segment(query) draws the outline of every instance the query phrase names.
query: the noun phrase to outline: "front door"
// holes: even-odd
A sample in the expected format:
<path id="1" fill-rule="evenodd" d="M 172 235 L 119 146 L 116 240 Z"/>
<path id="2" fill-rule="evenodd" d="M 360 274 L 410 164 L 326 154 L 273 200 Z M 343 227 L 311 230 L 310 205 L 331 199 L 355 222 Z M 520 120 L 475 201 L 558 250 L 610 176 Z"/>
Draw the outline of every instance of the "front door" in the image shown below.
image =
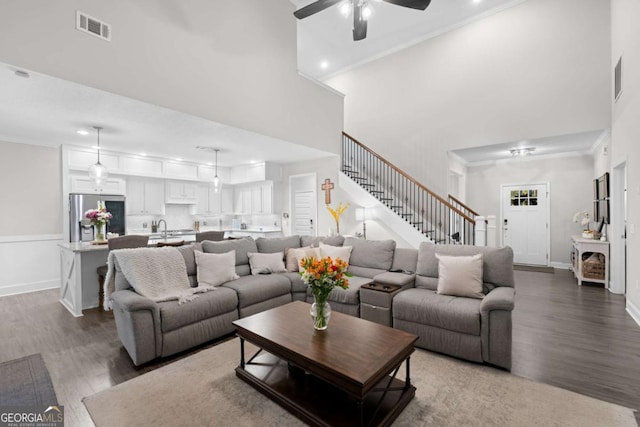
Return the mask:
<path id="1" fill-rule="evenodd" d="M 549 241 L 548 218 L 548 184 L 527 184 L 523 185 L 502 185 L 502 216 L 503 244 L 512 248 L 514 252 L 514 263 L 532 265 L 547 266 L 549 260 L 548 255 Z"/>

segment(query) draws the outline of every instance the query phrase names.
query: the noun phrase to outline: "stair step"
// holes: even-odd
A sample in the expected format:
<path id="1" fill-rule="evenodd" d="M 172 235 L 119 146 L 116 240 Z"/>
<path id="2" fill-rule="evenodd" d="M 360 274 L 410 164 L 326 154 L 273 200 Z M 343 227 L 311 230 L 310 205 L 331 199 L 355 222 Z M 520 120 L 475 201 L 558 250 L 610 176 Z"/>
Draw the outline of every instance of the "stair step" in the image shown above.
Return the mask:
<path id="1" fill-rule="evenodd" d="M 368 178 L 366 177 L 354 176 L 350 177 L 355 180 L 368 180 Z"/>
<path id="2" fill-rule="evenodd" d="M 435 230 L 426 230 L 422 231 L 424 234 L 427 234 L 435 232 Z"/>
<path id="3" fill-rule="evenodd" d="M 388 198 L 382 197 L 384 198 L 379 198 L 380 201 L 391 201 L 394 199 L 390 198 Z"/>
<path id="4" fill-rule="evenodd" d="M 375 194 L 384 194 L 384 192 L 379 190 L 369 190 L 370 193 Z"/>
<path id="5" fill-rule="evenodd" d="M 441 243 L 447 241 L 444 239 L 437 239 L 439 240 L 434 240 L 434 241 L 436 244 Z"/>
<path id="6" fill-rule="evenodd" d="M 413 216 L 413 214 L 407 213 L 402 213 L 398 215 L 405 217 L 409 217 Z"/>
<path id="7" fill-rule="evenodd" d="M 365 183 L 359 183 L 360 186 L 365 187 L 375 187 L 375 184 Z"/>
<path id="8" fill-rule="evenodd" d="M 413 225 L 421 225 L 424 223 L 421 221 L 415 221 L 410 223 Z"/>
<path id="9" fill-rule="evenodd" d="M 389 208 L 396 209 L 402 209 L 405 207 L 401 205 L 392 205 L 388 207 L 391 207 Z"/>
<path id="10" fill-rule="evenodd" d="M 343 165 L 343 170 L 346 169 L 352 169 L 353 167 L 349 165 Z"/>

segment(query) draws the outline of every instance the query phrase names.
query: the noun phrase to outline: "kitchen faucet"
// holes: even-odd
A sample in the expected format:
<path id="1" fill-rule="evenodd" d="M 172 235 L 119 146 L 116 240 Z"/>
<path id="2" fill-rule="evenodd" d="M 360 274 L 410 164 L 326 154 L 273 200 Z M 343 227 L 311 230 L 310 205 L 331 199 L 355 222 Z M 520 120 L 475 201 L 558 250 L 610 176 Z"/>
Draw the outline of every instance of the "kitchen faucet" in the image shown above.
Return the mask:
<path id="1" fill-rule="evenodd" d="M 162 220 L 157 221 L 157 225 L 159 226 L 161 222 L 165 224 L 164 225 L 163 235 L 165 242 L 167 239 L 167 224 L 165 220 L 164 219 L 160 219 Z"/>

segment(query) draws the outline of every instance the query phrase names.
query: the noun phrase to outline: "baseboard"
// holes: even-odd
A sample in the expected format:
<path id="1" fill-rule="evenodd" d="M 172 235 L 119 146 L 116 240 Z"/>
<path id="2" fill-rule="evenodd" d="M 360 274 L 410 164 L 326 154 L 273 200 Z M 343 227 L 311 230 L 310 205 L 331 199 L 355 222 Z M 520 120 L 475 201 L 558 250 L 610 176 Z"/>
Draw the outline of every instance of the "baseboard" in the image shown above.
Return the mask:
<path id="1" fill-rule="evenodd" d="M 626 304 L 626 310 L 627 312 L 638 325 L 640 326 L 640 309 L 637 307 L 627 299 Z"/>
<path id="2" fill-rule="evenodd" d="M 0 297 L 19 294 L 27 293 L 57 288 L 61 287 L 60 286 L 60 279 L 54 279 L 38 282 L 16 284 L 0 287 Z"/>
<path id="3" fill-rule="evenodd" d="M 550 261 L 549 266 L 557 269 L 569 270 L 571 268 L 571 264 L 567 263 L 557 262 L 551 262 Z"/>

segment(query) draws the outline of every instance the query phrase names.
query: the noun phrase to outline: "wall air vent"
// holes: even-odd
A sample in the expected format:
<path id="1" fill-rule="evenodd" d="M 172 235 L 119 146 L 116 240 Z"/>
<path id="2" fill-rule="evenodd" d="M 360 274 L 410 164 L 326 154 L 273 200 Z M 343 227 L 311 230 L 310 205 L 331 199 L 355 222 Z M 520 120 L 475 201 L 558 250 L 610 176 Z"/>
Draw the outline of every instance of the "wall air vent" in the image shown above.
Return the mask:
<path id="1" fill-rule="evenodd" d="M 83 32 L 93 35 L 100 38 L 104 40 L 111 41 L 111 26 L 106 23 L 96 19 L 80 11 L 76 11 L 76 29 Z"/>
<path id="2" fill-rule="evenodd" d="M 616 102 L 618 100 L 622 92 L 622 57 L 620 57 L 615 67 L 614 72 L 614 98 Z"/>

